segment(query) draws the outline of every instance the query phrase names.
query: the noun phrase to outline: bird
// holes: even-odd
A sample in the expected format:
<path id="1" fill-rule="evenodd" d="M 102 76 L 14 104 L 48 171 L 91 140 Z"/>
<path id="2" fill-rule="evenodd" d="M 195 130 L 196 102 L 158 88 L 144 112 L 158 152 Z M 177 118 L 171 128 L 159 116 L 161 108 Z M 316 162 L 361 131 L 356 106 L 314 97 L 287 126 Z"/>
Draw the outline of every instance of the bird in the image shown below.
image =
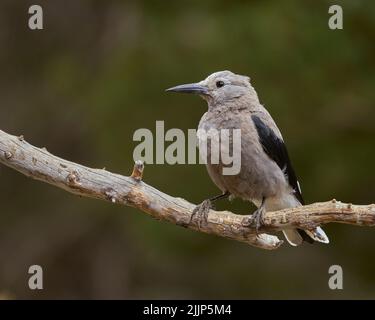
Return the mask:
<path id="1" fill-rule="evenodd" d="M 197 94 L 208 103 L 208 109 L 199 122 L 198 131 L 214 129 L 219 131 L 224 129 L 229 130 L 239 129 L 241 133 L 240 151 L 241 165 L 239 172 L 233 175 L 224 175 L 222 169 L 224 165 L 221 161 L 213 163 L 208 160 L 206 164 L 208 173 L 212 180 L 221 191 L 220 195 L 207 199 L 197 206 L 193 213 L 202 212 L 206 215 L 214 202 L 220 199 L 237 197 L 253 203 L 257 208 L 244 225 L 250 226 L 255 224 L 257 231 L 262 225 L 265 212 L 297 207 L 304 205 L 301 188 L 294 170 L 281 132 L 270 114 L 260 102 L 257 93 L 252 84 L 250 77 L 241 75 L 226 70 L 213 73 L 200 82 L 180 85 L 169 88 L 165 91 L 171 92 Z M 305 241 L 311 243 L 317 242 L 329 243 L 329 239 L 320 226 L 310 229 L 287 228 L 282 230 L 287 241 L 293 246 L 298 246 Z M 210 157 L 210 149 L 207 149 L 207 157 Z"/>

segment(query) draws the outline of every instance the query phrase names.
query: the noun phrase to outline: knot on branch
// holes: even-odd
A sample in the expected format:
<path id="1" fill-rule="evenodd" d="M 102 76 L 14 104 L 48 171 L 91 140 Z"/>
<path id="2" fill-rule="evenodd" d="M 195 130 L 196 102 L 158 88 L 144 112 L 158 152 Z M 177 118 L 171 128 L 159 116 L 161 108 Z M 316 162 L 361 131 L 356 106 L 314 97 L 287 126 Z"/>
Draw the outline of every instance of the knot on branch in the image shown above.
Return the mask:
<path id="1" fill-rule="evenodd" d="M 144 165 L 143 161 L 139 160 L 137 160 L 134 165 L 132 175 L 131 173 L 131 178 L 132 178 L 138 182 L 142 180 L 143 177 Z"/>
<path id="2" fill-rule="evenodd" d="M 113 188 L 109 187 L 101 191 L 104 193 L 104 194 L 107 200 L 111 201 L 112 203 L 116 203 L 117 201 L 117 193 Z"/>
<path id="3" fill-rule="evenodd" d="M 75 186 L 80 185 L 80 178 L 78 172 L 75 170 L 68 174 L 66 179 L 69 185 L 71 186 Z"/>
<path id="4" fill-rule="evenodd" d="M 13 156 L 13 154 L 11 152 L 7 151 L 5 151 L 4 154 L 4 156 L 6 160 L 10 160 Z"/>

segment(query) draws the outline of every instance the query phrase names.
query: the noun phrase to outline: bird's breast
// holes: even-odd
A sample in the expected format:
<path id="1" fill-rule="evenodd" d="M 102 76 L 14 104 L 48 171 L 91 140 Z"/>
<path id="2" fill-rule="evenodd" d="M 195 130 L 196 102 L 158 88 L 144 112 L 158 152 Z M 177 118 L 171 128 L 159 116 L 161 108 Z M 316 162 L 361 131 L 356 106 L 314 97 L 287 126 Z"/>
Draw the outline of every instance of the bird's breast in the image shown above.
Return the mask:
<path id="1" fill-rule="evenodd" d="M 260 199 L 263 197 L 274 196 L 283 191 L 287 186 L 285 176 L 276 163 L 265 154 L 259 141 L 258 134 L 252 121 L 250 112 L 241 112 L 237 113 L 231 112 L 213 113 L 207 112 L 200 121 L 197 134 L 198 138 L 200 156 L 206 164 L 209 175 L 216 185 L 223 191 L 228 191 L 234 195 L 247 200 Z M 232 170 L 233 175 L 228 170 L 224 173 L 225 168 L 230 168 L 233 167 L 238 170 Z M 229 139 L 224 137 L 229 134 Z M 228 160 L 232 160 L 232 163 L 228 163 Z M 238 141 L 238 132 L 240 136 Z"/>

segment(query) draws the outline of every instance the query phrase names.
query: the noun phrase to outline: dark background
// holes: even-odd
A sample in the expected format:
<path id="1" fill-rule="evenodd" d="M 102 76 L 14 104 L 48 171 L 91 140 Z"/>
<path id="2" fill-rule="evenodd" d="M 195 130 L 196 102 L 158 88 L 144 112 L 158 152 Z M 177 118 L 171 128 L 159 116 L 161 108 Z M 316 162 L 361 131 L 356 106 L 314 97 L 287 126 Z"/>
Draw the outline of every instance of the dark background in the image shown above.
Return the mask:
<path id="1" fill-rule="evenodd" d="M 123 1 L 26 1 L 2 0 L 0 6 L 0 129 L 16 135 L 23 134 L 29 143 L 47 147 L 49 151 L 64 158 L 93 167 L 103 167 L 118 173 L 129 174 L 133 165 L 132 153 L 136 143 L 131 140 L 137 128 L 149 128 L 155 133 L 155 120 L 164 120 L 167 128 L 195 129 L 207 106 L 197 97 L 166 94 L 163 89 L 174 85 L 201 80 L 212 72 L 227 69 L 250 76 L 261 100 L 281 127 L 308 203 L 335 198 L 347 202 L 367 204 L 374 202 L 375 74 L 375 4 L 371 1 Z M 296 248 L 285 245 L 279 250 L 270 252 L 227 240 L 194 232 L 156 221 L 138 210 L 74 196 L 45 184 L 28 179 L 14 171 L 0 166 L 0 295 L 5 298 L 339 298 L 375 298 L 374 253 L 374 229 L 332 224 L 324 227 L 332 243 L 328 245 L 306 245 Z M 209 178 L 203 165 L 146 165 L 145 181 L 165 192 L 197 203 L 218 191 Z M 44 10 L 44 31 L 31 31 L 28 27 L 28 9 L 31 4 L 41 4 Z M 28 267 L 37 263 L 44 268 L 44 290 L 36 292 L 28 289 Z M 331 4 L 342 4 L 344 12 L 344 30 L 331 31 L 328 27 L 328 9 Z M 333 264 L 342 265 L 344 272 L 344 291 L 333 291 L 328 288 L 328 267 Z M 218 207 L 248 214 L 255 208 L 236 199 L 232 204 L 224 200 Z"/>

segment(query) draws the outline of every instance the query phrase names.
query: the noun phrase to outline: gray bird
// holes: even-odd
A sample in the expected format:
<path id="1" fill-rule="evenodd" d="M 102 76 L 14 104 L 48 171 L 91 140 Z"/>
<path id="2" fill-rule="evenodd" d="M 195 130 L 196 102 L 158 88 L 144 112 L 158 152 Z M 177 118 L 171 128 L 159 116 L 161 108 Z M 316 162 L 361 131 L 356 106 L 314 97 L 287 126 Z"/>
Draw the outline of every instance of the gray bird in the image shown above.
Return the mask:
<path id="1" fill-rule="evenodd" d="M 202 117 L 199 124 L 199 129 L 204 130 L 241 129 L 241 167 L 239 173 L 234 175 L 224 175 L 222 169 L 225 165 L 221 162 L 214 164 L 208 161 L 207 166 L 208 173 L 213 181 L 223 194 L 204 201 L 195 212 L 209 209 L 213 201 L 230 196 L 237 197 L 253 202 L 258 209 L 253 213 L 252 218 L 248 221 L 248 225 L 256 224 L 257 230 L 261 225 L 264 212 L 300 206 L 304 204 L 299 183 L 293 168 L 281 133 L 270 114 L 259 101 L 257 93 L 251 84 L 249 77 L 235 74 L 229 71 L 221 71 L 212 74 L 201 82 L 181 85 L 166 90 L 168 91 L 199 94 L 208 104 L 208 110 Z M 286 229 L 282 231 L 290 245 L 297 246 L 304 241 L 329 243 L 329 240 L 322 228 L 318 227 L 312 230 Z M 207 157 L 210 157 L 210 149 L 207 149 Z"/>

